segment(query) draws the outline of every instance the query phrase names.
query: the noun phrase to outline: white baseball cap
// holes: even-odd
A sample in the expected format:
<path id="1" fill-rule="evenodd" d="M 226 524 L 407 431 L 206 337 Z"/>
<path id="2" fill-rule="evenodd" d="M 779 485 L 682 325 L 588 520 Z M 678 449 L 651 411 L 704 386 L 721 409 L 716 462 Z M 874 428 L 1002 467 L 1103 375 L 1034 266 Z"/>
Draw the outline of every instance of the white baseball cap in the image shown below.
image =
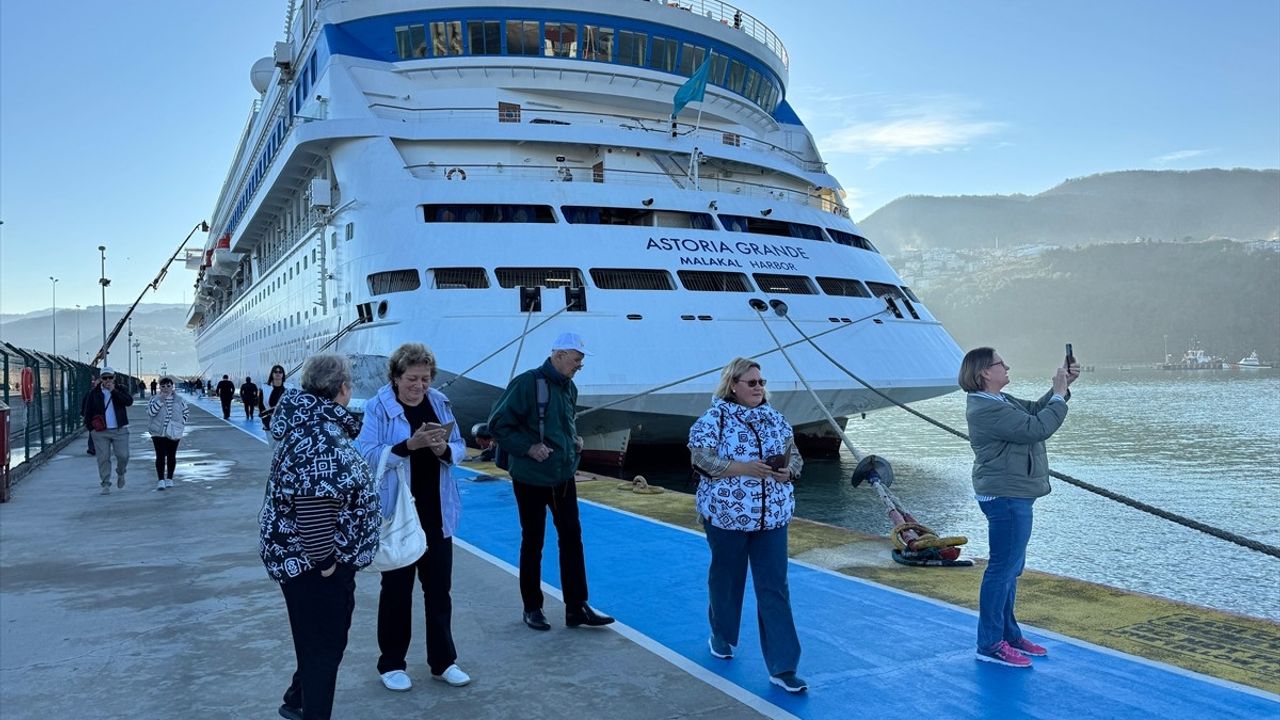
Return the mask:
<path id="1" fill-rule="evenodd" d="M 110 375 L 115 377 L 116 373 L 112 368 L 108 366 L 104 366 L 99 373 L 99 377 Z"/>
<path id="2" fill-rule="evenodd" d="M 561 350 L 572 350 L 580 352 L 584 355 L 592 355 L 586 350 L 584 340 L 579 334 L 569 332 L 559 334 L 551 348 L 553 352 Z"/>

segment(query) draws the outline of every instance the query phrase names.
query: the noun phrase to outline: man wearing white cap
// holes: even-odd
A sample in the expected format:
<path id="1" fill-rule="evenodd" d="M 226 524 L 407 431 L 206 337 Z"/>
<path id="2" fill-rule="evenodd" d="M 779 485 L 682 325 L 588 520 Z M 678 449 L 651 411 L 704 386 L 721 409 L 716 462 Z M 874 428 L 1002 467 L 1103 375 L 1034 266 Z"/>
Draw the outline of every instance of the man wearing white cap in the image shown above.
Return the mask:
<path id="1" fill-rule="evenodd" d="M 488 419 L 488 428 L 501 448 L 510 456 L 509 471 L 519 512 L 522 534 L 519 574 L 525 624 L 535 630 L 551 630 L 543 611 L 543 594 L 541 590 L 541 559 L 545 533 L 545 514 L 549 507 L 559 540 L 560 574 L 568 627 L 608 625 L 615 620 L 589 606 L 575 479 L 583 440 L 576 432 L 575 409 L 578 392 L 573 380 L 588 353 L 582 337 L 572 332 L 559 334 L 552 347 L 550 357 L 539 367 L 514 377 Z"/>
<path id="2" fill-rule="evenodd" d="M 101 494 L 106 495 L 110 493 L 111 459 L 114 454 L 116 462 L 117 488 L 123 488 L 126 483 L 125 476 L 129 459 L 128 406 L 133 405 L 133 398 L 128 392 L 115 386 L 115 372 L 112 368 L 104 366 L 99 373 L 100 384 L 98 390 L 91 390 L 82 405 L 84 426 L 90 431 L 94 442 L 101 486 Z"/>

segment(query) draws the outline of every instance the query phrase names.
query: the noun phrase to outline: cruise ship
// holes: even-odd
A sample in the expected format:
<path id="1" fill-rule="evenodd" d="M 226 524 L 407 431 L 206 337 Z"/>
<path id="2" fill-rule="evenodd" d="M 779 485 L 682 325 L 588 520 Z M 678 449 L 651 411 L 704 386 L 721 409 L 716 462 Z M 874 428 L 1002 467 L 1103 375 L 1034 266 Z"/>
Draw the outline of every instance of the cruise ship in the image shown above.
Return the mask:
<path id="1" fill-rule="evenodd" d="M 351 356 L 356 366 L 355 406 L 386 381 L 386 357 L 404 341 L 425 342 L 438 356 L 438 375 L 464 427 L 483 420 L 513 373 L 541 363 L 557 333 L 581 333 L 592 353 L 579 376 L 580 427 L 591 462 L 621 463 L 630 448 L 684 445 L 691 420 L 706 409 L 721 367 L 735 356 L 760 356 L 773 402 L 791 421 L 806 451 L 837 451 L 838 437 L 804 385 L 805 380 L 840 423 L 889 404 L 812 348 L 805 335 L 871 386 L 904 403 L 952 392 L 962 352 L 936 318 L 851 220 L 842 190 L 786 96 L 790 58 L 782 40 L 763 21 L 726 2 L 637 0 L 456 2 L 417 0 L 295 0 L 287 6 L 286 34 L 250 72 L 260 96 L 254 103 L 212 217 L 207 243 L 186 258 L 198 279 L 188 320 L 205 376 L 261 377 L 276 362 L 291 368 L 324 346 Z M 706 78 L 705 93 L 672 118 L 674 95 L 698 74 Z M 785 301 L 786 318 L 769 308 Z"/>

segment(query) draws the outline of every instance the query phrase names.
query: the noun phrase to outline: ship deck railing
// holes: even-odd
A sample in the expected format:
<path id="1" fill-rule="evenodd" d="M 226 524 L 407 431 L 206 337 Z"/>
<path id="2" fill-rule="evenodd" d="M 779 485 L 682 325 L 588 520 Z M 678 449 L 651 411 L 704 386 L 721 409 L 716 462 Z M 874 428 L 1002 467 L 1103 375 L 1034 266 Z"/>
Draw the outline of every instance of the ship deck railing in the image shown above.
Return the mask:
<path id="1" fill-rule="evenodd" d="M 757 40 L 778 56 L 784 67 L 789 67 L 789 56 L 785 47 L 777 35 L 760 20 L 732 4 L 716 0 L 667 0 L 666 7 L 674 9 L 683 10 L 718 21 L 725 25 L 738 29 Z"/>

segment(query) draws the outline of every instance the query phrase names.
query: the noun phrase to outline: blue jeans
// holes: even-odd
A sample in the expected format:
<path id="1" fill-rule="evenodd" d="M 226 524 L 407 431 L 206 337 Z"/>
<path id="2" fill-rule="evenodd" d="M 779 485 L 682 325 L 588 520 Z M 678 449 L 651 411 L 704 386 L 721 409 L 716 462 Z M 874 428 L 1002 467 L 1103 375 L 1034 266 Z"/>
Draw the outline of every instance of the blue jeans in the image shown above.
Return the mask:
<path id="1" fill-rule="evenodd" d="M 788 528 L 784 526 L 773 530 L 748 532 L 720 529 L 704 521 L 703 525 L 711 552 L 711 561 L 708 577 L 710 627 L 715 638 L 737 646 L 748 564 L 751 569 L 757 603 L 757 616 L 762 652 L 770 676 L 796 671 L 800 655 L 800 647 L 790 604 L 787 578 L 788 564 Z"/>
<path id="2" fill-rule="evenodd" d="M 998 497 L 978 504 L 988 520 L 990 555 L 980 588 L 977 642 L 979 649 L 988 649 L 1002 641 L 1015 642 L 1023 636 L 1014 614 L 1017 579 L 1021 574 L 1025 565 L 1026 549 L 1031 534 L 1034 498 Z"/>

